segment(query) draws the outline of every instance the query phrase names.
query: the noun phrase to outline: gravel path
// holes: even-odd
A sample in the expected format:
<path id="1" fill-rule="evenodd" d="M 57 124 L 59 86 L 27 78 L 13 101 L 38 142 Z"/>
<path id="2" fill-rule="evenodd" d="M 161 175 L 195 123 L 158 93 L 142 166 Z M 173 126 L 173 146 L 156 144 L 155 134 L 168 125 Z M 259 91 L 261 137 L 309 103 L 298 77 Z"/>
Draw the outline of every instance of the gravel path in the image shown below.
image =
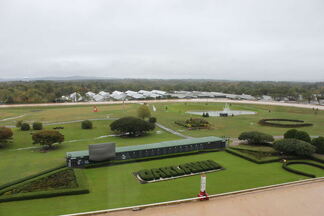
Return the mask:
<path id="1" fill-rule="evenodd" d="M 172 129 L 166 127 L 159 123 L 156 123 L 156 126 L 160 127 L 162 129 L 175 135 L 183 138 L 193 138 L 193 137 L 182 134 Z"/>

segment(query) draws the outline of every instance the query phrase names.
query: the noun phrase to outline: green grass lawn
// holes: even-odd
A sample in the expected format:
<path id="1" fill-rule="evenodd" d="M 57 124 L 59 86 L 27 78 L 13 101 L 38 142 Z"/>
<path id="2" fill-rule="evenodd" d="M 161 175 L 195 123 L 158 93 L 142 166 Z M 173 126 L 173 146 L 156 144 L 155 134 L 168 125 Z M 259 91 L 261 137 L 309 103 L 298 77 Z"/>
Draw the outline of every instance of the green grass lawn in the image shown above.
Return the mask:
<path id="1" fill-rule="evenodd" d="M 110 130 L 108 126 L 112 121 L 93 121 L 94 128 L 91 130 L 82 130 L 79 123 L 75 123 L 51 126 L 46 126 L 45 129 L 51 129 L 56 126 L 64 126 L 64 129 L 59 131 L 65 136 L 65 142 L 57 146 L 57 149 L 43 153 L 39 152 L 39 149 L 32 149 L 16 150 L 20 148 L 38 147 L 37 145 L 33 145 L 30 133 L 33 131 L 21 131 L 17 129 L 14 129 L 14 138 L 13 143 L 6 148 L 0 150 L 0 156 L 1 160 L 0 167 L 0 173 L 5 173 L 5 175 L 1 175 L 0 181 L 0 185 L 10 181 L 48 169 L 52 168 L 65 163 L 65 158 L 66 152 L 72 151 L 85 150 L 88 148 L 88 144 L 108 142 L 115 142 L 117 146 L 122 146 L 144 144 L 179 139 L 179 137 L 157 128 L 152 132 L 145 136 L 136 138 L 108 137 L 104 138 L 99 138 L 97 137 L 114 134 Z"/>
<path id="2" fill-rule="evenodd" d="M 0 215 L 21 215 L 22 211 L 26 215 L 54 215 L 68 213 L 120 207 L 187 198 L 196 196 L 199 191 L 199 187 L 200 175 L 161 182 L 144 184 L 140 184 L 131 173 L 141 169 L 148 168 L 153 168 L 195 161 L 211 159 L 225 167 L 226 170 L 207 174 L 207 189 L 208 193 L 213 194 L 226 192 L 250 188 L 286 182 L 305 179 L 305 177 L 288 172 L 281 168 L 282 163 L 272 163 L 259 165 L 224 152 L 212 153 L 151 161 L 98 168 L 84 170 L 90 184 L 90 194 L 58 197 L 14 202 L 1 203 Z M 319 175 L 324 176 L 324 171 Z"/>
<path id="3" fill-rule="evenodd" d="M 199 176 L 195 176 L 162 182 L 140 185 L 131 173 L 144 168 L 152 168 L 200 160 L 211 159 L 221 164 L 227 170 L 208 174 L 208 182 L 207 189 L 210 194 L 219 193 L 297 180 L 307 178 L 283 170 L 280 163 L 256 164 L 224 152 L 219 152 L 144 162 L 84 170 L 89 180 L 91 193 L 86 195 L 72 196 L 4 203 L 0 203 L 0 215 L 51 215 L 111 208 L 186 198 L 196 196 L 199 191 Z M 66 127 L 61 132 L 65 135 L 65 141 L 57 149 L 43 154 L 37 149 L 30 149 L 18 150 L 16 149 L 33 147 L 30 131 L 24 132 L 14 128 L 14 139 L 12 144 L 5 148 L 0 149 L 0 171 L 1 175 L 0 185 L 65 163 L 66 152 L 87 149 L 88 144 L 107 142 L 114 142 L 119 146 L 145 144 L 169 140 L 179 139 L 180 138 L 158 128 L 147 136 L 136 138 L 100 137 L 113 134 L 109 129 L 110 120 L 93 121 L 94 129 L 90 130 L 82 130 L 79 123 L 73 123 L 61 125 L 54 125 Z M 189 130 L 175 124 L 174 121 L 187 119 L 191 117 L 200 117 L 184 113 L 188 111 L 202 111 L 223 110 L 224 103 L 155 103 L 156 111 L 151 114 L 157 118 L 159 123 L 187 135 L 195 137 L 211 136 L 225 136 L 236 137 L 243 131 L 257 130 L 274 135 L 281 135 L 289 129 L 283 128 L 267 127 L 258 125 L 258 121 L 263 118 L 286 118 L 302 120 L 314 124 L 314 126 L 301 128 L 313 135 L 324 135 L 324 111 L 319 111 L 316 116 L 311 109 L 306 109 L 275 106 L 239 104 L 231 104 L 230 109 L 256 111 L 256 115 L 237 116 L 224 118 L 218 117 L 210 117 L 206 119 L 212 124 L 213 128 L 209 130 Z M 7 118 L 24 115 L 24 116 L 14 120 L 0 121 L 0 125 L 14 125 L 17 120 L 23 120 L 30 123 L 37 121 L 47 123 L 100 118 L 114 118 L 136 115 L 137 104 L 128 104 L 124 105 L 98 105 L 99 113 L 92 112 L 92 106 L 4 108 L 0 108 L 0 120 Z M 322 172 L 316 170 L 317 175 L 324 176 Z M 53 126 L 46 126 L 46 130 L 55 127 Z"/>

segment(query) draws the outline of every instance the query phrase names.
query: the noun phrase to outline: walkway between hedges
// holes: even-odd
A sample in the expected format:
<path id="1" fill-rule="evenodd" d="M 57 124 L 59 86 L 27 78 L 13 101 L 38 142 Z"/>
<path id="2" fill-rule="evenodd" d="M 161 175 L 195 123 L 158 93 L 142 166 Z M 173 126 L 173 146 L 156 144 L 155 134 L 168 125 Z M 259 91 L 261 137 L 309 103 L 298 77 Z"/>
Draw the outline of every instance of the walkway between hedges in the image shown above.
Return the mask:
<path id="1" fill-rule="evenodd" d="M 175 135 L 183 138 L 193 138 L 193 137 L 186 135 L 180 133 L 161 124 L 160 123 L 156 123 L 156 126 L 160 127 L 162 129 Z"/>

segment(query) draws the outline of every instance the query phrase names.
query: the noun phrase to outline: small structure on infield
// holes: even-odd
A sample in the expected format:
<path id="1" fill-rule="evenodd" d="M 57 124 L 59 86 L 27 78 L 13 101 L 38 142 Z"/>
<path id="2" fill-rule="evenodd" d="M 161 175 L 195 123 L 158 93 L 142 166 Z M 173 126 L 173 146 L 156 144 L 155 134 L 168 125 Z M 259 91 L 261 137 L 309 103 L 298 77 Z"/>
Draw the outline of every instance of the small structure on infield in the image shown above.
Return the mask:
<path id="1" fill-rule="evenodd" d="M 166 155 L 171 154 L 189 152 L 207 150 L 223 150 L 226 146 L 227 139 L 211 136 L 210 137 L 192 138 L 179 140 L 167 141 L 156 143 L 132 146 L 128 146 L 118 147 L 113 143 L 107 143 L 95 144 L 89 145 L 88 150 L 79 151 L 71 152 L 67 152 L 66 155 L 67 163 L 69 167 L 81 167 L 87 164 L 105 161 L 114 160 L 122 160 L 142 158 Z"/>
<path id="2" fill-rule="evenodd" d="M 200 192 L 198 195 L 198 198 L 199 196 L 201 201 L 204 200 L 209 200 L 208 193 L 207 195 L 206 188 L 206 174 L 202 173 L 204 174 L 201 174 Z"/>
<path id="3" fill-rule="evenodd" d="M 93 112 L 98 112 L 98 109 L 95 105 L 93 108 Z"/>

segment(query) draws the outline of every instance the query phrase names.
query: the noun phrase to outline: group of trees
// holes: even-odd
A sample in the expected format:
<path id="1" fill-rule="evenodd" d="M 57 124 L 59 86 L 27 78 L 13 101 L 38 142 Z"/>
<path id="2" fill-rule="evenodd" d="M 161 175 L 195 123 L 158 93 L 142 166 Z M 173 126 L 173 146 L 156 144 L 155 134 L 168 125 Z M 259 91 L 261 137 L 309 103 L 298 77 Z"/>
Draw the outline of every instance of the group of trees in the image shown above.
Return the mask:
<path id="1" fill-rule="evenodd" d="M 227 81 L 193 80 L 152 80 L 130 79 L 115 79 L 113 80 L 86 80 L 82 81 L 78 80 L 72 81 L 34 81 L 24 82 L 20 81 L 10 82 L 0 82 L 0 102 L 9 104 L 16 103 L 34 103 L 59 102 L 59 98 L 63 95 L 68 95 L 74 92 L 78 92 L 82 95 L 89 91 L 97 92 L 102 91 L 106 91 L 111 92 L 116 90 L 123 91 L 130 90 L 137 91 L 142 89 L 149 90 L 158 89 L 156 90 L 173 91 L 185 90 L 188 91 L 212 91 L 236 94 L 249 94 L 255 96 L 269 95 L 279 100 L 286 96 L 292 100 L 298 100 L 300 94 L 306 100 L 314 100 L 314 93 L 320 96 L 316 99 L 324 98 L 324 82 L 313 83 L 279 82 L 269 82 Z"/>
<path id="2" fill-rule="evenodd" d="M 324 155 L 324 137 L 319 137 L 312 139 L 307 132 L 294 129 L 290 129 L 284 134 L 284 138 L 274 141 L 274 139 L 271 135 L 255 131 L 241 133 L 238 140 L 245 140 L 248 144 L 253 145 L 268 145 L 272 143 L 273 148 L 280 152 L 284 154 L 302 156 L 309 156 L 316 152 Z"/>
<path id="3" fill-rule="evenodd" d="M 22 120 L 16 122 L 16 127 L 23 131 L 27 131 L 31 129 L 30 124 L 22 121 Z M 32 129 L 35 130 L 42 130 L 43 128 L 43 124 L 40 122 L 33 122 L 32 125 Z"/>

